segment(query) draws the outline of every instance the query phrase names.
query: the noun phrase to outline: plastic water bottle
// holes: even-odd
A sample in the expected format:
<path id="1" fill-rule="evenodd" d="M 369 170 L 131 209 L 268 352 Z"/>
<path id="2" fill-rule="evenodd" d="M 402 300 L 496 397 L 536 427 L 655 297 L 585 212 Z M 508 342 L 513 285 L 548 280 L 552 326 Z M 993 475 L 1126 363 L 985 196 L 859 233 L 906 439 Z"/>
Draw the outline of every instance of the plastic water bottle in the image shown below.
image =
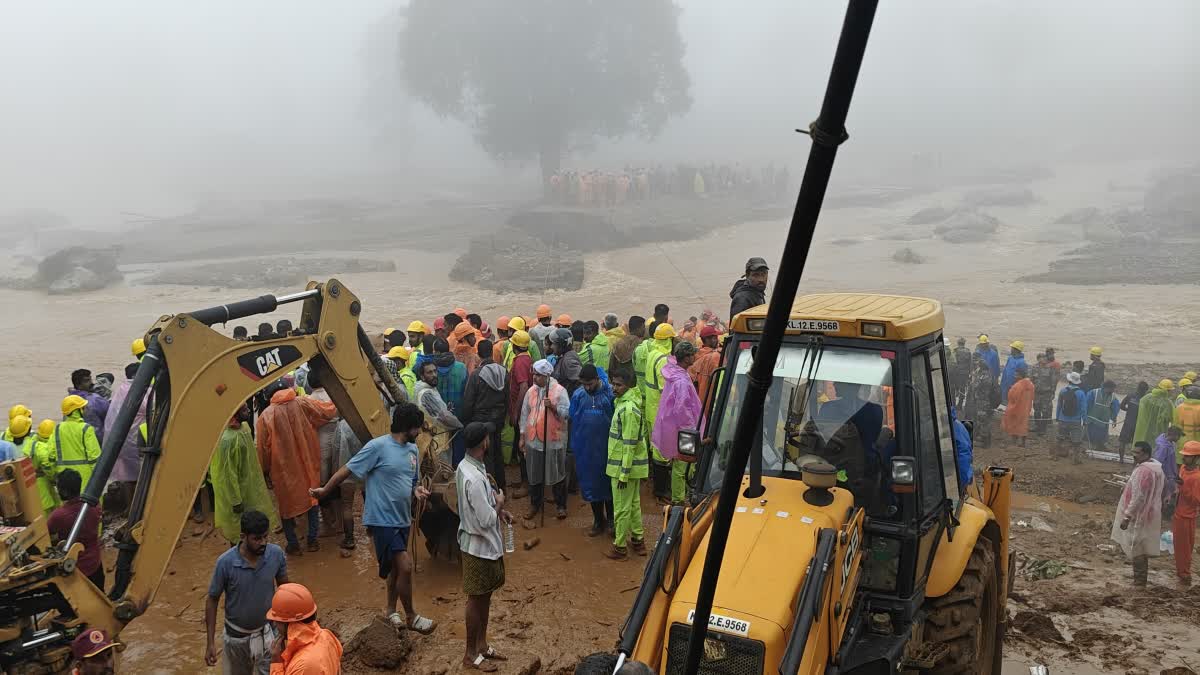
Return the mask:
<path id="1" fill-rule="evenodd" d="M 513 526 L 511 522 L 505 523 L 504 538 L 504 546 L 506 554 L 515 552 L 515 535 Z"/>
<path id="2" fill-rule="evenodd" d="M 1174 555 L 1173 531 L 1164 531 L 1160 538 L 1160 552 L 1168 553 Z"/>

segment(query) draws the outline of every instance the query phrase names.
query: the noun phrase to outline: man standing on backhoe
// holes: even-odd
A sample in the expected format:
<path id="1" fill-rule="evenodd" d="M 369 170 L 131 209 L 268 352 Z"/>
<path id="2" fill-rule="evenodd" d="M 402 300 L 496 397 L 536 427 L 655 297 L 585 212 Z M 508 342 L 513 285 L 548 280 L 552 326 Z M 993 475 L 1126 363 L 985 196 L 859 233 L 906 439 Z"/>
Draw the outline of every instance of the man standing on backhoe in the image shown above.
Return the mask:
<path id="1" fill-rule="evenodd" d="M 739 313 L 753 307 L 761 305 L 766 303 L 765 291 L 768 283 L 769 269 L 765 260 L 760 257 L 752 257 L 746 262 L 744 276 L 737 280 L 730 292 L 731 304 L 729 318 L 730 320 Z"/>

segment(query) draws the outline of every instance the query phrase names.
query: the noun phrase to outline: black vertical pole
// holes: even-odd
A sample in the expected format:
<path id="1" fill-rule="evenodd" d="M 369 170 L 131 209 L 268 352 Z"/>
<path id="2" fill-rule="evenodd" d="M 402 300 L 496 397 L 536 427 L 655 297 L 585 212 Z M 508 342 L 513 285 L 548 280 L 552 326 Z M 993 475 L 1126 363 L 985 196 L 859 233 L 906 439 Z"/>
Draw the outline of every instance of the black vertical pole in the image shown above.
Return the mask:
<path id="1" fill-rule="evenodd" d="M 761 435 L 761 415 L 791 308 L 811 245 L 821 207 L 839 145 L 846 140 L 845 122 L 877 6 L 877 0 L 850 0 L 819 117 L 808 130 L 813 141 L 771 299 L 765 326 L 748 378 L 748 387 L 738 415 L 732 449 L 711 527 L 711 535 L 698 592 L 684 673 L 691 675 L 698 673 L 718 579 L 740 486 L 755 435 Z"/>

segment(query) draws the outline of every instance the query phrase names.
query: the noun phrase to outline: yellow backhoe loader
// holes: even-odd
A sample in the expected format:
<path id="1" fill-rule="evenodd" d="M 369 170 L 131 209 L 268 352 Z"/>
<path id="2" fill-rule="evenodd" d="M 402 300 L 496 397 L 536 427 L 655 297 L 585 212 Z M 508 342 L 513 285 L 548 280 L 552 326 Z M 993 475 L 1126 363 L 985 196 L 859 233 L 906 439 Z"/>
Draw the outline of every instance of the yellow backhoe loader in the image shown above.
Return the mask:
<path id="1" fill-rule="evenodd" d="M 283 375 L 307 362 L 344 418 L 363 442 L 389 432 L 388 405 L 407 399 L 380 360 L 358 320 L 363 306 L 337 279 L 310 283 L 306 291 L 283 297 L 268 296 L 188 313 L 161 317 L 145 335 L 146 350 L 128 394 L 111 431 L 105 437 L 100 460 L 82 495 L 84 507 L 67 541 L 52 546 L 40 505 L 33 467 L 26 458 L 0 464 L 0 599 L 0 667 L 11 674 L 62 672 L 68 665 L 70 641 L 86 628 L 103 628 L 115 637 L 127 623 L 146 611 L 161 581 L 223 428 L 245 401 Z M 77 560 L 82 548 L 76 539 L 87 509 L 96 507 L 142 398 L 148 396 L 147 439 L 127 523 L 117 536 L 118 556 L 113 587 L 107 596 L 77 570 Z M 209 326 L 271 311 L 291 301 L 304 303 L 298 327 L 287 335 L 265 340 L 234 341 Z"/>
<path id="2" fill-rule="evenodd" d="M 668 674 L 849 673 L 999 673 L 1013 561 L 1009 546 L 1010 469 L 987 467 L 978 486 L 968 480 L 969 462 L 958 468 L 956 436 L 969 438 L 970 428 L 955 429 L 943 338 L 944 316 L 937 301 L 888 295 L 835 293 L 796 298 L 838 146 L 849 138 L 844 126 L 877 6 L 877 0 L 850 0 L 819 117 L 807 130 L 812 146 L 769 304 L 734 316 L 720 369 L 710 380 L 701 429 L 680 431 L 679 453 L 694 461 L 689 505 L 671 507 L 632 608 L 622 628 L 614 673 L 631 659 Z"/>

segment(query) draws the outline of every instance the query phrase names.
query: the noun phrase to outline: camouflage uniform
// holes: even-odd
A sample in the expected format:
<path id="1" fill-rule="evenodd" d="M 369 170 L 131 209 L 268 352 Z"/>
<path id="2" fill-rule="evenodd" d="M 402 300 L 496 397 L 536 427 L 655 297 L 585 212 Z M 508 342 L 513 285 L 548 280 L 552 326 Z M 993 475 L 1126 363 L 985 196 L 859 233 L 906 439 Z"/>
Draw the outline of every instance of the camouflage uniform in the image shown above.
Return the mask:
<path id="1" fill-rule="evenodd" d="M 974 437 L 982 448 L 990 446 L 995 408 L 998 397 L 998 386 L 987 365 L 982 359 L 977 357 L 974 361 L 967 386 L 963 411 L 963 418 L 974 422 Z"/>
<path id="2" fill-rule="evenodd" d="M 1035 394 L 1033 410 L 1034 414 L 1034 431 L 1042 436 L 1047 432 L 1050 422 L 1054 415 L 1054 395 L 1057 388 L 1057 374 L 1055 369 L 1043 363 L 1038 363 L 1031 368 L 1030 377 L 1035 386 Z"/>

